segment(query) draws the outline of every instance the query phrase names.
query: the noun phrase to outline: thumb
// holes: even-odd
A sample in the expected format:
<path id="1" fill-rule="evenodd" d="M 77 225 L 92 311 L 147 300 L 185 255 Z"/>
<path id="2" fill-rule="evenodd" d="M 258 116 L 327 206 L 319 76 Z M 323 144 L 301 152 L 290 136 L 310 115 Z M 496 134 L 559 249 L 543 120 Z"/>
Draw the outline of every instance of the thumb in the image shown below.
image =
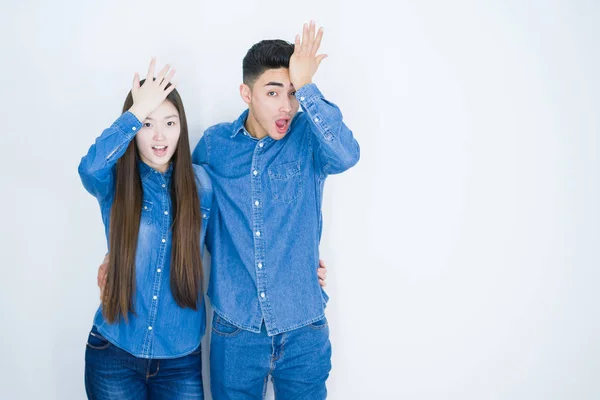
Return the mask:
<path id="1" fill-rule="evenodd" d="M 140 74 L 136 73 L 134 75 L 132 91 L 134 93 L 138 92 L 137 91 L 140 87 L 140 82 L 139 75 Z"/>
<path id="2" fill-rule="evenodd" d="M 317 65 L 320 65 L 321 61 L 328 57 L 328 55 L 326 54 L 321 54 L 316 57 L 317 63 Z"/>

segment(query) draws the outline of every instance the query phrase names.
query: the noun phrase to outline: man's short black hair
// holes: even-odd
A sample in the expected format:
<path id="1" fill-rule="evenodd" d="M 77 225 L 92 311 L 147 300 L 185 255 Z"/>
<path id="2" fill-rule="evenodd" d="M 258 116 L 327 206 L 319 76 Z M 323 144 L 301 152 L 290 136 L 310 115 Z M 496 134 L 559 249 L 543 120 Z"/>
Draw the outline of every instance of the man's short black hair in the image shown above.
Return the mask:
<path id="1" fill-rule="evenodd" d="M 243 82 L 250 86 L 255 82 L 262 73 L 269 69 L 289 68 L 290 59 L 294 51 L 294 44 L 281 40 L 264 40 L 257 43 L 250 48 L 243 60 Z"/>

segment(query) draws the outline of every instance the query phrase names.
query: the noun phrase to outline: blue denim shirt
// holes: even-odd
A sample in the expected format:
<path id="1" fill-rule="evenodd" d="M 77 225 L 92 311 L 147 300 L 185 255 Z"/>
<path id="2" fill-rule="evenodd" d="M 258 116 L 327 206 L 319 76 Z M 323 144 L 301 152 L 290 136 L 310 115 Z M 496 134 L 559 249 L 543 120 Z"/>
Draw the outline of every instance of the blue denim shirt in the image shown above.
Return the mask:
<path id="1" fill-rule="evenodd" d="M 115 345 L 137 357 L 146 358 L 174 358 L 193 352 L 199 345 L 205 330 L 205 314 L 204 295 L 199 293 L 198 311 L 178 306 L 173 297 L 170 287 L 170 279 L 172 207 L 170 193 L 171 186 L 172 164 L 164 175 L 140 161 L 138 165 L 143 189 L 143 200 L 136 254 L 136 288 L 134 296 L 135 315 L 129 313 L 127 324 L 122 317 L 118 322 L 111 324 L 104 319 L 100 307 L 95 315 L 94 324 L 102 335 Z M 107 239 L 114 194 L 116 162 L 124 153 L 128 145 L 142 125 L 133 114 L 126 112 L 109 128 L 105 130 L 81 161 L 79 171 L 83 185 L 99 202 Z M 202 214 L 201 251 L 203 247 L 206 225 L 209 218 L 213 194 L 210 178 L 202 166 L 194 165 L 194 170 Z"/>
<path id="2" fill-rule="evenodd" d="M 322 229 L 321 211 L 324 183 L 327 175 L 340 173 L 355 165 L 359 158 L 359 146 L 348 127 L 344 124 L 339 108 L 326 100 L 313 83 L 298 89 L 296 96 L 304 111 L 297 113 L 286 136 L 278 142 L 268 137 L 259 140 L 249 135 L 243 127 L 248 115 L 248 109 L 235 122 L 219 124 L 207 129 L 193 153 L 193 163 L 204 164 L 212 180 L 216 204 L 207 229 L 207 247 L 211 254 L 211 274 L 208 293 L 216 313 L 228 322 L 248 331 L 259 332 L 263 321 L 270 336 L 304 326 L 323 318 L 327 296 L 318 283 L 319 245 Z"/>

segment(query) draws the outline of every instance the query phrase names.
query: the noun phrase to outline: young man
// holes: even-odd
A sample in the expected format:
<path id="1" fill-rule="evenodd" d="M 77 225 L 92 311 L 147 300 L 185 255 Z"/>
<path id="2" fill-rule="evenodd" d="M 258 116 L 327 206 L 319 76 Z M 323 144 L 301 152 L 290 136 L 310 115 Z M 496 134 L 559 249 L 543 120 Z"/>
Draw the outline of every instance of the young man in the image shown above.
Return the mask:
<path id="1" fill-rule="evenodd" d="M 359 158 L 359 147 L 351 132 L 343 122 L 340 110 L 323 96 L 312 79 L 325 55 L 317 55 L 323 34 L 322 28 L 315 32 L 315 23 L 304 24 L 302 40 L 297 36 L 294 45 L 281 40 L 263 40 L 250 48 L 243 61 L 243 82 L 239 92 L 249 108 L 235 121 L 208 128 L 193 153 L 193 163 L 204 165 L 212 179 L 216 204 L 207 231 L 207 246 L 211 254 L 211 272 L 209 294 L 215 311 L 211 344 L 211 388 L 214 399 L 263 399 L 268 376 L 272 377 L 276 397 L 284 399 L 325 399 L 326 382 L 331 366 L 331 348 L 327 323 L 324 313 L 327 296 L 320 286 L 315 272 L 319 264 L 319 244 L 322 228 L 321 208 L 325 178 L 329 175 L 343 172 L 356 164 Z M 301 105 L 304 112 L 297 113 Z"/>

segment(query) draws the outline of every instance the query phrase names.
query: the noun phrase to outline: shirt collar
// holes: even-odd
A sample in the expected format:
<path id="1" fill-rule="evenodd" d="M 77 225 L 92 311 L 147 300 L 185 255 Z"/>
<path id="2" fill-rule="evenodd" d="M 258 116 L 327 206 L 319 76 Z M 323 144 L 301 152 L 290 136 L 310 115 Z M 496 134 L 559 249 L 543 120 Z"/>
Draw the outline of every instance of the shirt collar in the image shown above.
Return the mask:
<path id="1" fill-rule="evenodd" d="M 240 116 L 233 124 L 232 129 L 232 133 L 231 138 L 233 138 L 239 133 L 245 130 L 245 126 L 244 125 L 247 119 L 249 113 L 249 109 L 246 109 Z"/>
<path id="2" fill-rule="evenodd" d="M 173 162 L 171 161 L 166 172 L 162 173 L 156 170 L 149 166 L 140 159 L 138 162 L 138 167 L 141 179 L 144 180 L 151 176 L 154 173 L 161 174 L 168 183 L 172 175 L 173 169 Z"/>

